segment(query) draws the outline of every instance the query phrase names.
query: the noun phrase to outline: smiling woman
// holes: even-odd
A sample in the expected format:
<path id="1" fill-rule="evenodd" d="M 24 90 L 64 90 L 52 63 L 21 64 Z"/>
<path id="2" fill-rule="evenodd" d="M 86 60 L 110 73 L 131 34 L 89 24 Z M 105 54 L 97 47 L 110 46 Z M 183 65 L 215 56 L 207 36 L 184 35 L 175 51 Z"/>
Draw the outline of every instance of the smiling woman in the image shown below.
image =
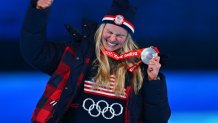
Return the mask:
<path id="1" fill-rule="evenodd" d="M 138 65 L 130 72 L 128 66 L 137 64 L 141 58 L 133 58 L 119 60 L 115 60 L 109 57 L 104 51 L 115 52 L 119 54 L 123 54 L 137 49 L 138 47 L 131 37 L 135 30 L 133 21 L 136 11 L 136 7 L 130 4 L 129 0 L 113 0 L 112 5 L 108 12 L 103 18 L 100 26 L 95 22 L 83 19 L 83 31 L 80 33 L 70 26 L 66 26 L 73 38 L 68 42 L 48 42 L 46 36 L 46 30 L 48 14 L 52 4 L 52 0 L 40 0 L 32 2 L 25 17 L 21 35 L 21 51 L 24 57 L 31 65 L 48 74 L 51 76 L 42 97 L 40 99 L 33 113 L 32 122 L 46 122 L 51 123 L 55 122 L 78 123 L 83 123 L 87 122 L 92 123 L 112 123 L 110 122 L 118 123 L 122 122 L 126 123 L 151 122 L 156 122 L 167 123 L 170 116 L 170 110 L 168 102 L 166 82 L 164 75 L 159 71 L 161 66 L 160 60 L 160 56 L 155 56 L 151 58 L 149 63 Z M 87 107 L 91 101 L 92 107 L 98 110 L 93 110 Z M 100 107 L 102 110 L 99 109 L 100 103 L 106 104 Z"/>

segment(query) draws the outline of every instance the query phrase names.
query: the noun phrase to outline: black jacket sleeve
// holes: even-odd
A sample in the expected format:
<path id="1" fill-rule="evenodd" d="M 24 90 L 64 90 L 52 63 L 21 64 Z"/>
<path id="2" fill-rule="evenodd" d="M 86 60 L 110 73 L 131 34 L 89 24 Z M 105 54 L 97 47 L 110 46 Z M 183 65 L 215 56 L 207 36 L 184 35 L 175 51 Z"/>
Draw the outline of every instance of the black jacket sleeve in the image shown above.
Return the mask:
<path id="1" fill-rule="evenodd" d="M 32 2 L 27 11 L 26 15 L 24 19 L 23 25 L 21 30 L 21 34 L 20 45 L 21 52 L 25 60 L 33 66 L 42 71 L 47 73 L 51 75 L 53 73 L 57 66 L 60 61 L 62 55 L 66 46 L 66 43 L 62 43 L 48 42 L 46 38 L 46 32 L 48 17 L 49 9 L 51 8 L 40 10 L 35 8 L 35 6 L 33 2 Z"/>
<path id="2" fill-rule="evenodd" d="M 161 79 L 162 80 L 154 80 L 150 81 L 145 79 L 143 83 L 142 89 L 143 97 L 143 119 L 144 123 L 167 123 L 171 113 L 168 101 L 167 90 L 166 81 L 164 75 L 160 74 L 159 75 Z"/>

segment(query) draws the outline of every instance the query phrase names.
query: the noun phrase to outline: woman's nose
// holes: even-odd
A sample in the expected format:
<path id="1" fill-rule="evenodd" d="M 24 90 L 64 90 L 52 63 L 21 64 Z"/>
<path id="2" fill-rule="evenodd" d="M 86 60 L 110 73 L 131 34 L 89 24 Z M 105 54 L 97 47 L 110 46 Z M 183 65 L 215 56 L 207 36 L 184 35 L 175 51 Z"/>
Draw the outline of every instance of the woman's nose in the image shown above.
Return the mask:
<path id="1" fill-rule="evenodd" d="M 115 34 L 111 34 L 110 39 L 110 41 L 116 41 L 116 35 Z"/>

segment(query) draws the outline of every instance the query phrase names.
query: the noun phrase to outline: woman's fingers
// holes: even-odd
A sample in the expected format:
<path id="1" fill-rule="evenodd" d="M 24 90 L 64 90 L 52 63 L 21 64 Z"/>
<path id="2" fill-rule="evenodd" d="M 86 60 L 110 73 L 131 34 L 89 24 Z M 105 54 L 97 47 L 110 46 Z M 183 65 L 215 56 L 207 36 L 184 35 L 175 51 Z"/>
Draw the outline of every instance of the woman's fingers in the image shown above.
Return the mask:
<path id="1" fill-rule="evenodd" d="M 37 3 L 37 7 L 36 5 L 37 9 L 43 9 L 47 8 L 51 6 L 53 2 L 53 0 L 38 0 Z"/>
<path id="2" fill-rule="evenodd" d="M 159 64 L 160 58 L 158 55 L 157 57 L 155 57 L 149 61 L 147 73 L 148 73 L 148 76 L 150 80 L 155 80 L 157 78 L 159 71 L 159 70 L 161 66 L 160 62 Z"/>

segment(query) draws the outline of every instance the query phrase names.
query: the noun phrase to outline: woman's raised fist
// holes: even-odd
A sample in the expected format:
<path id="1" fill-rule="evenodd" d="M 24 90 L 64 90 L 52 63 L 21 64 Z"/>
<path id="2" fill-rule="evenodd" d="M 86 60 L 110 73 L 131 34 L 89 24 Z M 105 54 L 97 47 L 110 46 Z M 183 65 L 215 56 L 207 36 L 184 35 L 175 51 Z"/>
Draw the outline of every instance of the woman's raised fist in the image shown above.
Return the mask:
<path id="1" fill-rule="evenodd" d="M 36 8 L 39 9 L 44 9 L 50 7 L 53 2 L 53 0 L 38 0 L 37 3 Z"/>

